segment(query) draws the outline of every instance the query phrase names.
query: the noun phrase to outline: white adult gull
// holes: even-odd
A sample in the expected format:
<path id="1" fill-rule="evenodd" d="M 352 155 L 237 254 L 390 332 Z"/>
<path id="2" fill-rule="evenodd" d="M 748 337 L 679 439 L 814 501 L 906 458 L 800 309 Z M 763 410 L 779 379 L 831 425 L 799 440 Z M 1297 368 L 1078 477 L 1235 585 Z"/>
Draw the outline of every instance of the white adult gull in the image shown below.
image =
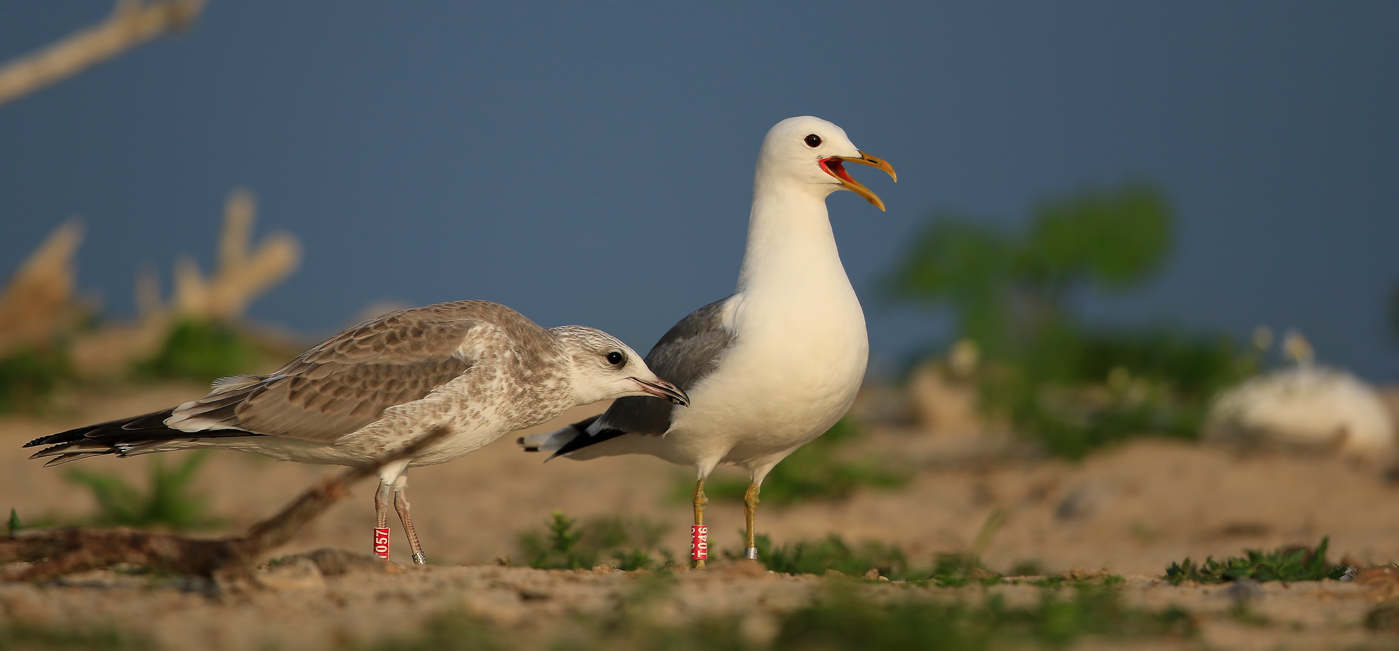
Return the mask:
<path id="1" fill-rule="evenodd" d="M 684 391 L 656 376 L 633 350 L 605 332 L 582 326 L 542 327 L 506 306 L 484 301 L 459 301 L 389 313 L 350 328 L 319 344 L 268 376 L 236 376 L 217 381 L 208 396 L 162 411 L 70 430 L 31 441 L 25 447 L 48 446 L 30 458 L 51 458 L 47 466 L 110 453 L 123 457 L 191 448 L 234 449 L 302 463 L 365 466 L 404 448 L 431 430 L 449 429 L 442 441 L 382 468 L 375 503 L 377 528 L 386 529 L 391 492 L 416 564 L 426 561 L 411 521 L 406 492 L 407 468 L 447 462 L 467 454 L 508 433 L 543 423 L 576 406 L 624 396 L 656 396 L 680 405 L 689 404 Z"/>
<path id="2" fill-rule="evenodd" d="M 814 117 L 794 117 L 776 124 L 765 137 L 757 162 L 746 249 L 735 294 L 694 311 L 667 332 L 645 358 L 648 365 L 686 390 L 694 398 L 691 407 L 679 411 L 664 403 L 627 398 L 616 401 L 605 413 L 554 432 L 520 439 L 522 447 L 580 460 L 638 452 L 697 469 L 694 497 L 695 532 L 703 530 L 704 481 L 719 463 L 730 463 L 748 470 L 751 480 L 745 499 L 747 558 L 756 558 L 755 512 L 763 479 L 778 462 L 831 427 L 851 407 L 866 370 L 868 344 L 862 308 L 841 264 L 825 204 L 826 197 L 837 190 L 852 190 L 883 211 L 883 201 L 843 170 L 844 162 L 873 166 L 898 179 L 889 163 L 858 150 L 839 126 Z M 703 554 L 691 552 L 697 567 L 704 567 Z"/>

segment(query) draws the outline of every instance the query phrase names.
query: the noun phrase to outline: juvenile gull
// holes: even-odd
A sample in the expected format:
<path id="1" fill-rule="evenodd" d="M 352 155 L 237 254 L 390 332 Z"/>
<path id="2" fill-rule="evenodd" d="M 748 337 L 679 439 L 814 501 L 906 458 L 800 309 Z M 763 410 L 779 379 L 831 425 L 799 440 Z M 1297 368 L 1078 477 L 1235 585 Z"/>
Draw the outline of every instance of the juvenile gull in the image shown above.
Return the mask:
<path id="1" fill-rule="evenodd" d="M 752 477 L 745 499 L 747 558 L 756 558 L 754 520 L 762 480 L 778 462 L 831 427 L 850 408 L 865 373 L 868 345 L 862 309 L 841 264 L 825 204 L 826 197 L 837 190 L 852 190 L 883 211 L 883 201 L 845 172 L 842 162 L 873 166 L 897 178 L 889 163 L 857 150 L 840 127 L 815 117 L 795 117 L 780 122 L 768 132 L 758 156 L 746 249 L 735 295 L 695 310 L 665 334 L 645 358 L 648 365 L 686 390 L 694 398 L 691 408 L 676 411 L 665 403 L 618 399 L 604 414 L 554 432 L 520 439 L 527 451 L 547 450 L 577 460 L 640 452 L 697 469 L 693 516 L 697 541 L 703 530 L 704 480 L 720 462 L 744 467 Z M 692 554 L 697 567 L 703 567 L 703 554 Z"/>
<path id="2" fill-rule="evenodd" d="M 416 564 L 426 561 L 411 521 L 406 493 L 407 468 L 446 462 L 468 454 L 507 433 L 547 422 L 571 407 L 623 396 L 656 396 L 680 405 L 689 404 L 684 391 L 656 376 L 632 349 L 603 331 L 581 326 L 542 327 L 506 306 L 484 301 L 459 301 L 389 313 L 350 328 L 317 345 L 270 375 L 227 377 L 216 382 L 208 396 L 162 411 L 70 430 L 31 441 L 25 447 L 48 446 L 30 458 L 52 458 L 46 466 L 107 454 L 123 456 L 195 448 L 234 449 L 296 462 L 353 466 L 365 465 L 407 445 L 430 430 L 445 426 L 450 432 L 442 442 L 383 468 L 375 502 L 377 528 L 386 529 L 391 492 Z"/>

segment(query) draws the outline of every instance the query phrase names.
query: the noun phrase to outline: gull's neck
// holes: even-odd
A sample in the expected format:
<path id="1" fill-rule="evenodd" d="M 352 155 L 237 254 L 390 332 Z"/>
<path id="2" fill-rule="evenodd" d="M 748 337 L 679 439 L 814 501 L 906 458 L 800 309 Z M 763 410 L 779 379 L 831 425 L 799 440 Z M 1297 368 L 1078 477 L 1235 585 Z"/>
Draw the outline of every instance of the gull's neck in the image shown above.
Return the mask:
<path id="1" fill-rule="evenodd" d="M 582 406 L 609 397 L 600 390 L 590 385 L 578 362 L 581 350 L 580 340 L 588 329 L 580 326 L 567 325 L 544 329 L 552 342 L 551 354 L 555 362 L 564 365 L 567 370 L 560 379 L 548 383 L 553 390 L 560 392 L 562 400 L 571 406 Z"/>
<path id="2" fill-rule="evenodd" d="M 832 283 L 849 287 L 849 282 L 841 265 L 825 201 L 828 192 L 824 189 L 786 179 L 771 179 L 760 171 L 755 175 L 754 194 L 745 253 L 740 273 L 737 290 L 741 295 L 770 290 L 782 292 L 799 290 L 804 287 L 829 287 Z"/>

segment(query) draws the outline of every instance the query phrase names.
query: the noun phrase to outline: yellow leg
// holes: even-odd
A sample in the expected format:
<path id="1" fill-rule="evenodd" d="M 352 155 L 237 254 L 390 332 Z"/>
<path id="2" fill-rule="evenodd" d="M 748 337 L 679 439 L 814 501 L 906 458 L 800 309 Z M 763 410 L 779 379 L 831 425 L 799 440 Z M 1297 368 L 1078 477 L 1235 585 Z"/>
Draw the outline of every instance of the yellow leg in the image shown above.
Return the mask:
<path id="1" fill-rule="evenodd" d="M 694 524 L 698 526 L 704 524 L 703 517 L 704 507 L 708 500 L 704 492 L 704 479 L 699 479 L 696 484 L 693 495 L 694 519 Z M 705 560 L 701 559 L 692 560 L 694 569 L 705 569 Z"/>
<path id="2" fill-rule="evenodd" d="M 745 558 L 751 560 L 758 560 L 755 538 L 755 521 L 756 509 L 759 502 L 759 486 L 751 481 L 744 498 L 746 525 L 746 539 Z"/>

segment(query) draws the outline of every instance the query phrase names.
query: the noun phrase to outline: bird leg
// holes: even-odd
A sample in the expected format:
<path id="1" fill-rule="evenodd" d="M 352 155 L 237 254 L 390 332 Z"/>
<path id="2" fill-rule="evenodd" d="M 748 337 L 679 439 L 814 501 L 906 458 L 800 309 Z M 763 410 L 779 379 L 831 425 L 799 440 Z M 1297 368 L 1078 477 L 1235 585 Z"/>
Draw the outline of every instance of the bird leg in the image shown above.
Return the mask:
<path id="1" fill-rule="evenodd" d="M 704 479 L 702 478 L 697 481 L 693 494 L 694 522 L 695 527 L 692 531 L 692 560 L 694 569 L 705 569 L 707 555 L 707 531 L 704 527 L 703 517 L 704 507 L 708 500 L 704 492 Z M 698 548 L 700 541 L 705 545 L 703 549 Z M 700 540 L 700 532 L 703 532 L 705 540 Z"/>
<path id="2" fill-rule="evenodd" d="M 758 560 L 758 555 L 755 539 L 755 519 L 756 509 L 759 502 L 759 485 L 755 482 L 750 482 L 744 500 L 746 523 L 746 546 L 744 552 L 744 558 L 750 560 Z"/>
<path id="3" fill-rule="evenodd" d="M 406 491 L 407 485 L 406 476 L 400 476 L 395 482 L 393 486 L 395 508 L 403 525 L 411 549 L 413 562 L 418 565 L 426 565 L 426 560 L 411 520 L 410 511 L 410 505 L 406 497 Z"/>
<path id="4" fill-rule="evenodd" d="M 390 539 L 388 533 L 388 513 L 392 484 L 381 480 L 380 486 L 376 492 L 374 501 L 376 516 L 376 520 L 372 552 L 377 557 L 387 560 Z"/>
<path id="5" fill-rule="evenodd" d="M 386 528 L 388 525 L 388 510 L 392 488 L 392 484 L 382 481 L 375 496 L 376 528 Z"/>

